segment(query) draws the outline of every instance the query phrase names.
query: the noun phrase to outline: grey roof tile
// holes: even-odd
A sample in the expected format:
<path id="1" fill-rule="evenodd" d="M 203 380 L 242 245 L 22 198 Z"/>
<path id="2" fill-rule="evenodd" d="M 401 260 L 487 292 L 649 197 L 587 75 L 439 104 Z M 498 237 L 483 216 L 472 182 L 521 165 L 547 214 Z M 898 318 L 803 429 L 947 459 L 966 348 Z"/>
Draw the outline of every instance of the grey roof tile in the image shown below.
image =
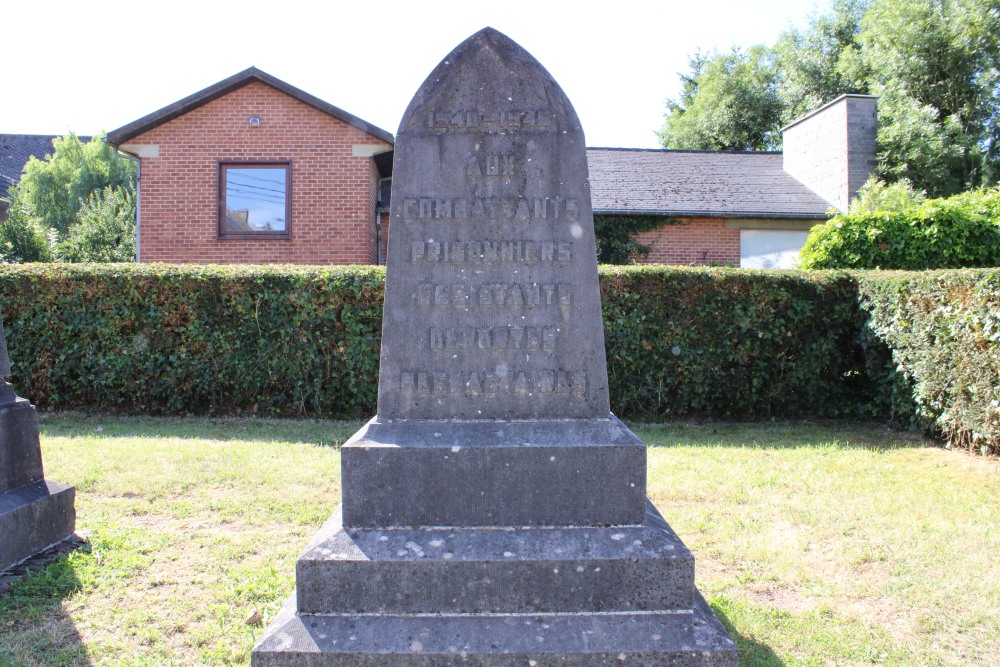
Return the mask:
<path id="1" fill-rule="evenodd" d="M 831 204 L 784 171 L 781 153 L 755 152 L 725 152 L 608 148 L 587 148 L 594 213 L 647 213 L 660 215 L 781 218 L 827 218 Z"/>
<path id="2" fill-rule="evenodd" d="M 25 165 L 32 156 L 42 159 L 54 152 L 53 142 L 59 135 L 7 134 L 0 134 L 0 198 L 6 198 L 9 187 L 19 181 Z M 88 142 L 91 137 L 78 137 L 81 141 Z"/>

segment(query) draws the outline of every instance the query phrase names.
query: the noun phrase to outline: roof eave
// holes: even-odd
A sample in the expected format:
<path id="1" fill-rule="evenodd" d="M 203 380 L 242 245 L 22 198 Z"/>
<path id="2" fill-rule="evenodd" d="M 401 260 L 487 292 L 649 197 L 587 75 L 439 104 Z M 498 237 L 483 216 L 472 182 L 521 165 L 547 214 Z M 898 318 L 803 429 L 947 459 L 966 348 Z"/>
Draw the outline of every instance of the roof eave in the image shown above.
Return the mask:
<path id="1" fill-rule="evenodd" d="M 270 75 L 254 67 L 251 67 L 178 101 L 107 134 L 106 141 L 117 148 L 122 144 L 139 135 L 174 119 L 255 81 L 263 83 L 303 103 L 340 120 L 372 136 L 390 144 L 395 142 L 392 134 L 310 94 Z"/>
<path id="2" fill-rule="evenodd" d="M 674 210 L 652 209 L 596 209 L 592 212 L 597 215 L 640 215 L 674 217 L 707 217 L 730 218 L 794 219 L 807 220 L 830 220 L 833 216 L 827 213 L 777 212 L 748 211 Z"/>

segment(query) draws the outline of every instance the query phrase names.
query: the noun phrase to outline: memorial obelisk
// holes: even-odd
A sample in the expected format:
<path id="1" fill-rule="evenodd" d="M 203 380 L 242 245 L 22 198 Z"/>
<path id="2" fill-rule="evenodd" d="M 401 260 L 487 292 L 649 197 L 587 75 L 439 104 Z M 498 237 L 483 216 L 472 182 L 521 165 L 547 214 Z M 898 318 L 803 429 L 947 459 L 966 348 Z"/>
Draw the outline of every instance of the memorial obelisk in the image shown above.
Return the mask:
<path id="1" fill-rule="evenodd" d="M 694 558 L 646 498 L 645 445 L 610 412 L 597 266 L 584 134 L 572 105 L 546 70 L 511 39 L 487 27 L 466 40 L 440 63 L 415 95 L 400 124 L 395 150 L 377 415 L 342 448 L 342 505 L 297 561 L 296 595 L 253 651 L 255 667 L 441 665 L 736 665 L 735 645 L 694 587 Z"/>

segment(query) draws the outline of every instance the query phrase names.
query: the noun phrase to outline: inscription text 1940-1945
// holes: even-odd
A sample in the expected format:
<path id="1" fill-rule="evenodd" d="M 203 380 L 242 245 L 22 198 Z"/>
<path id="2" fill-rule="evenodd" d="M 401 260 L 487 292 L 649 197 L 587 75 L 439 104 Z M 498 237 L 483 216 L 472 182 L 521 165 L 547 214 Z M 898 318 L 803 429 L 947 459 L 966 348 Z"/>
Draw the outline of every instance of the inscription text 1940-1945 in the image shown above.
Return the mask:
<path id="1" fill-rule="evenodd" d="M 426 114 L 426 127 L 432 131 L 443 132 L 453 131 L 462 132 L 499 132 L 519 128 L 540 131 L 555 131 L 552 122 L 553 114 L 552 110 L 532 109 L 483 110 L 479 109 L 435 109 Z"/>
<path id="2" fill-rule="evenodd" d="M 471 396 L 488 395 L 520 395 L 526 397 L 551 394 L 586 395 L 587 373 L 583 370 L 530 370 L 506 369 L 502 372 L 475 372 L 415 371 L 400 373 L 400 389 L 405 396 L 454 394 Z"/>

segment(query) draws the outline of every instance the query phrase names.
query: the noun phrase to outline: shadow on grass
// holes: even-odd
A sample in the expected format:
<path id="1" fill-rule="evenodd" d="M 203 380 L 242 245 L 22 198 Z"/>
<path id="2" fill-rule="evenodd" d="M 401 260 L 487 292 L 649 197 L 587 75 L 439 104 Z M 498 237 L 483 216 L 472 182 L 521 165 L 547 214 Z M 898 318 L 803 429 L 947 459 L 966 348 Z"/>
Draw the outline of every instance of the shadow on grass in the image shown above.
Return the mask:
<path id="1" fill-rule="evenodd" d="M 720 605 L 712 603 L 711 608 L 736 643 L 739 654 L 739 667 L 783 667 L 785 664 L 769 646 L 744 635 L 739 631 Z"/>
<path id="2" fill-rule="evenodd" d="M 813 447 L 820 448 L 878 450 L 940 446 L 940 444 L 916 432 L 895 430 L 874 422 L 837 421 L 821 422 L 794 421 L 790 422 L 738 423 L 681 423 L 635 424 L 631 426 L 649 447 L 744 447 L 770 449 Z"/>
<path id="3" fill-rule="evenodd" d="M 92 415 L 72 413 L 48 413 L 39 415 L 40 430 L 47 437 L 89 437 L 199 439 L 222 441 L 281 442 L 296 442 L 316 445 L 339 446 L 358 430 L 364 422 L 300 419 L 182 417 L 163 417 Z"/>
<path id="4" fill-rule="evenodd" d="M 64 600 L 81 588 L 70 553 L 62 553 L 40 570 L 34 571 L 0 594 L 0 667 L 27 665 L 49 665 L 63 667 L 81 667 L 91 665 L 91 659 L 73 622 L 64 607 Z M 89 554 L 90 544 L 82 544 L 76 550 Z"/>

